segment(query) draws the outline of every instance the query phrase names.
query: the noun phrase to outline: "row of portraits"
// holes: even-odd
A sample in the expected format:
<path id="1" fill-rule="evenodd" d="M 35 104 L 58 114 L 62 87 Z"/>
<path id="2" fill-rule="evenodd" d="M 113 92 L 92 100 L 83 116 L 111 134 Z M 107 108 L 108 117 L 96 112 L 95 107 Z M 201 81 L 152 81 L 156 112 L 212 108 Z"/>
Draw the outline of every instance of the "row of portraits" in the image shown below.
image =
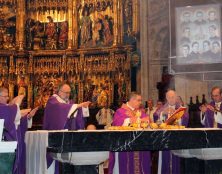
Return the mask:
<path id="1" fill-rule="evenodd" d="M 200 6 L 184 7 L 178 7 L 176 10 L 176 57 L 178 58 L 177 63 L 180 64 L 205 63 L 211 63 L 222 62 L 221 57 L 221 38 L 220 7 L 216 5 L 198 5 Z M 181 59 L 185 57 L 187 59 Z"/>

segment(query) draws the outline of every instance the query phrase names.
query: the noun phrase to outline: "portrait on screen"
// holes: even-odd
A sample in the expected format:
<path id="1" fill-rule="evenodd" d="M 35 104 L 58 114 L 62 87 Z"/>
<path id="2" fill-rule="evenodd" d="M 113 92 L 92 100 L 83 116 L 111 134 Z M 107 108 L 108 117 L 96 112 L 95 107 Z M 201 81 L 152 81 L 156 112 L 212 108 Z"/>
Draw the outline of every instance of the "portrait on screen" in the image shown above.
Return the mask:
<path id="1" fill-rule="evenodd" d="M 187 64 L 203 64 L 222 63 L 221 50 L 221 14 L 220 5 L 199 5 L 201 6 L 177 7 L 176 10 L 176 63 L 180 65 Z"/>

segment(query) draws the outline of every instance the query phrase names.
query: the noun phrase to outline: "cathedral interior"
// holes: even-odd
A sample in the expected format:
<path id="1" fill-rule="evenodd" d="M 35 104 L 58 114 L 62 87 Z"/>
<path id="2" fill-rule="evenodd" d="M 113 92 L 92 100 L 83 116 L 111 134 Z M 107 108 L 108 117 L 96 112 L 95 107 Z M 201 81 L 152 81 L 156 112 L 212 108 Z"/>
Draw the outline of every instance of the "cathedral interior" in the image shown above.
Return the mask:
<path id="1" fill-rule="evenodd" d="M 221 84 L 221 64 L 214 65 L 214 69 L 206 70 L 204 66 L 196 72 L 192 72 L 197 66 L 174 66 L 171 62 L 172 58 L 176 53 L 175 27 L 176 23 L 174 19 L 175 13 L 173 9 L 177 7 L 194 4 L 190 1 L 186 2 L 173 0 L 168 1 L 152 0 L 145 2 L 136 0 L 28 0 L 0 0 L 0 86 L 8 87 L 11 99 L 19 94 L 25 94 L 25 99 L 21 108 L 40 106 L 39 115 L 42 115 L 44 108 L 49 97 L 56 92 L 58 84 L 64 81 L 68 82 L 72 88 L 71 97 L 76 103 L 89 100 L 93 103 L 91 108 L 100 108 L 106 106 L 114 108 L 120 106 L 126 100 L 131 90 L 141 92 L 144 102 L 149 98 L 156 100 L 164 100 L 166 90 L 170 88 L 175 89 L 188 105 L 191 96 L 193 100 L 198 96 L 200 101 L 203 94 L 207 97 L 212 86 Z M 214 2 L 199 0 L 193 5 L 202 5 Z M 40 116 L 34 118 L 41 122 Z"/>
<path id="2" fill-rule="evenodd" d="M 9 88 L 11 98 L 20 94 L 25 94 L 25 99 L 22 105 L 23 108 L 40 106 L 43 110 L 48 99 L 56 90 L 59 83 L 66 81 L 71 84 L 72 90 L 72 98 L 76 103 L 89 100 L 93 102 L 94 107 L 101 107 L 107 105 L 117 105 L 126 99 L 131 89 L 136 90 L 136 83 L 131 84 L 132 80 L 136 81 L 136 75 L 140 60 L 140 55 L 138 47 L 139 30 L 138 17 L 138 2 L 129 0 L 122 1 L 116 0 L 78 0 L 74 1 L 70 0 L 5 0 L 0 2 L 0 85 Z"/>
<path id="3" fill-rule="evenodd" d="M 137 168 L 131 169 L 137 174 L 142 162 L 138 161 L 140 152 L 149 152 L 149 163 L 143 165 L 152 169 L 152 173 L 161 173 L 160 168 L 166 162 L 170 162 L 167 166 L 170 171 L 174 167 L 172 154 L 183 159 L 180 168 L 184 174 L 203 173 L 221 173 L 222 145 L 222 51 L 221 47 L 222 35 L 222 0 L 73 0 L 0 0 L 0 106 L 5 107 L 2 112 L 13 106 L 15 110 L 11 123 L 14 133 L 14 139 L 8 139 L 4 134 L 8 133 L 4 123 L 0 122 L 3 133 L 3 140 L 15 142 L 23 138 L 20 143 L 24 146 L 27 139 L 32 143 L 26 143 L 31 153 L 22 152 L 23 156 L 28 154 L 31 162 L 35 163 L 40 156 L 46 161 L 46 153 L 68 154 L 78 152 L 95 152 L 94 159 L 102 149 L 108 158 L 91 165 L 97 170 L 100 164 L 106 166 L 104 171 L 108 171 L 107 160 L 113 158 L 107 154 L 127 152 L 126 159 L 117 161 L 119 168 L 123 167 L 130 168 L 127 154 L 135 154 L 132 158 L 133 162 Z M 57 117 L 48 118 L 49 124 L 55 123 L 55 128 L 44 128 L 44 119 L 53 111 Z M 33 120 L 32 129 L 26 125 L 26 131 L 21 131 L 20 121 L 25 117 L 26 124 Z M 51 97 L 58 103 L 46 114 L 47 107 Z M 20 150 L 17 150 L 10 165 L 25 161 L 16 161 Z M 162 151 L 169 152 L 169 158 L 162 163 Z M 73 170 L 79 169 L 79 163 L 68 166 Z M 10 112 L 0 113 L 0 117 L 8 121 L 6 115 Z M 39 143 L 38 136 L 46 136 L 45 140 Z M 68 99 L 60 96 L 59 92 L 68 94 Z M 57 121 L 62 112 L 65 112 L 61 117 L 65 123 Z M 72 90 L 62 91 L 64 86 L 69 86 Z M 117 112 L 117 108 L 125 110 L 122 115 Z M 16 123 L 17 113 L 20 113 L 19 124 Z M 112 124 L 115 117 L 121 124 Z M 32 168 L 31 163 L 26 163 L 26 168 Z M 44 153 L 39 156 L 39 149 L 43 149 Z M 60 104 L 70 109 L 60 109 Z M 60 166 L 65 172 L 66 164 Z M 76 157 L 71 155 L 69 163 Z M 78 113 L 82 122 L 78 123 Z M 0 174 L 3 162 L 0 161 Z M 174 100 L 173 105 L 170 99 L 170 95 Z M 17 137 L 18 131 L 23 136 Z M 67 161 L 66 156 L 59 156 Z M 62 127 L 56 128 L 58 122 Z M 16 143 L 15 150 L 20 148 Z M 84 116 L 86 108 L 88 116 Z M 53 163 L 55 172 L 57 165 Z M 45 143 L 44 147 L 37 146 Z M 22 101 L 16 103 L 14 99 Z M 183 124 L 184 117 L 187 122 Z M 77 123 L 82 125 L 77 128 Z M 56 159 L 60 157 L 50 156 Z M 84 164 L 87 170 L 88 164 Z M 48 170 L 47 166 L 42 166 Z"/>

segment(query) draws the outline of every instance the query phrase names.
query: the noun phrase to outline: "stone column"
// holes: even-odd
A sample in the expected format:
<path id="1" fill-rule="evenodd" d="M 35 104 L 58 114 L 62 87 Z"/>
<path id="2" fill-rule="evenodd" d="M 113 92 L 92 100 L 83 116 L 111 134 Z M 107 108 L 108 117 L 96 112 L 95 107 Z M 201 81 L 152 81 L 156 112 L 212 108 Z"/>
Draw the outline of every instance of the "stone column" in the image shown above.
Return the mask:
<path id="1" fill-rule="evenodd" d="M 146 0 L 140 0 L 140 36 L 141 40 L 140 41 L 141 59 L 141 94 L 143 97 L 144 102 L 148 97 L 149 85 L 149 63 L 148 58 L 149 60 L 148 47 L 148 1 Z"/>

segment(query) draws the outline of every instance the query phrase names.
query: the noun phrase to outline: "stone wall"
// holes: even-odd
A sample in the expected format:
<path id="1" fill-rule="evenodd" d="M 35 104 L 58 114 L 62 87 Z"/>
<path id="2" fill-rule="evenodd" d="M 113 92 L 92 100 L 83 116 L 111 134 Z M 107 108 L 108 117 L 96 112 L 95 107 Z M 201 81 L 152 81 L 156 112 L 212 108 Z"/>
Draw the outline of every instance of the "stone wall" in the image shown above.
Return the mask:
<path id="1" fill-rule="evenodd" d="M 141 72 L 141 91 L 145 101 L 148 98 L 158 99 L 158 93 L 156 87 L 157 82 L 161 81 L 162 67 L 167 66 L 168 62 L 169 44 L 169 20 L 168 1 L 154 0 L 145 1 L 147 0 L 140 0 L 140 10 L 141 26 L 140 24 L 141 30 L 140 34 L 141 41 L 140 48 L 142 53 Z"/>

